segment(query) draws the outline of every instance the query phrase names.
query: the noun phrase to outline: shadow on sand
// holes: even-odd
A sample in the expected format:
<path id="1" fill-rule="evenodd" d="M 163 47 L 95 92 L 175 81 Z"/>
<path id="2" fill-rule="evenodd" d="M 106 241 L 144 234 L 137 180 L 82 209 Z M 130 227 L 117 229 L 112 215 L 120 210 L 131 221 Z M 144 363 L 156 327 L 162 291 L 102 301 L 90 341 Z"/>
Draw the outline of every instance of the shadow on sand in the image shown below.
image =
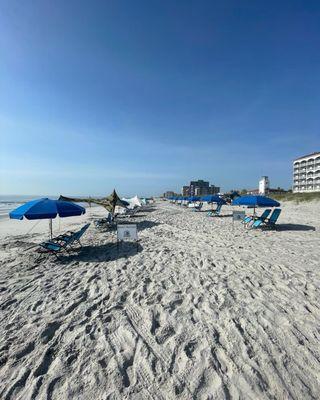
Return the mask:
<path id="1" fill-rule="evenodd" d="M 136 213 L 139 215 L 139 212 L 145 213 L 144 212 L 148 213 L 153 212 L 157 209 L 156 208 L 151 206 L 149 207 L 143 208 Z"/>
<path id="2" fill-rule="evenodd" d="M 315 227 L 307 225 L 297 224 L 277 224 L 276 226 L 276 230 L 279 231 L 315 231 L 316 229 Z"/>
<path id="3" fill-rule="evenodd" d="M 113 261 L 122 258 L 127 258 L 135 255 L 141 252 L 143 248 L 139 243 L 132 242 L 128 242 L 122 243 L 117 249 L 117 243 L 110 242 L 102 245 L 92 246 L 93 245 L 83 246 L 77 253 L 73 253 L 68 255 L 59 254 L 60 261 L 65 262 L 75 261 L 84 262 L 102 262 Z"/>
<path id="4" fill-rule="evenodd" d="M 139 222 L 132 219 L 124 219 L 117 220 L 117 224 L 121 225 L 122 224 L 136 224 L 139 232 L 145 229 L 149 229 L 160 224 L 159 222 L 147 221 L 141 221 Z M 95 228 L 97 228 L 102 231 L 107 231 L 111 232 L 117 230 L 117 226 L 116 224 L 109 226 L 107 224 L 103 224 Z"/>
<path id="5" fill-rule="evenodd" d="M 142 221 L 134 221 L 131 219 L 122 219 L 116 222 L 120 225 L 123 224 L 128 224 L 128 225 L 132 224 L 136 224 L 137 226 L 138 232 L 143 230 L 145 229 L 149 229 L 160 224 L 159 222 L 147 221 L 148 220 Z M 114 230 L 116 230 L 116 226 L 115 225 Z"/>

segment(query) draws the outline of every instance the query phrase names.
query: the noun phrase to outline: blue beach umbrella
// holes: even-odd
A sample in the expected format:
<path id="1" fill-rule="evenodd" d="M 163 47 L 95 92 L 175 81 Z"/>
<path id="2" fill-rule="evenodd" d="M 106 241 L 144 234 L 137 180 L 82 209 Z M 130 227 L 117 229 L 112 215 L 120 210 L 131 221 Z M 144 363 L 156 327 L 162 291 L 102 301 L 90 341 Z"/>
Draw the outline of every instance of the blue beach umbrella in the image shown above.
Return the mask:
<path id="1" fill-rule="evenodd" d="M 191 202 L 200 201 L 201 198 L 198 196 L 191 196 L 189 197 L 188 197 L 185 199 Z"/>
<path id="2" fill-rule="evenodd" d="M 205 202 L 211 203 L 226 204 L 226 201 L 222 198 L 216 195 L 206 195 L 201 197 L 201 200 Z"/>
<path id="3" fill-rule="evenodd" d="M 50 233 L 50 237 L 52 237 L 52 219 L 59 215 L 59 217 L 63 217 L 78 216 L 83 214 L 86 212 L 85 208 L 71 202 L 67 201 L 57 200 L 53 200 L 46 198 L 43 198 L 30 201 L 10 212 L 9 215 L 11 219 L 16 219 L 21 220 L 25 218 L 29 220 L 49 219 Z"/>
<path id="4" fill-rule="evenodd" d="M 232 205 L 241 205 L 250 206 L 254 208 L 254 213 L 256 207 L 279 207 L 280 203 L 273 199 L 263 196 L 257 196 L 250 195 L 246 196 L 243 196 L 239 197 L 234 200 L 233 199 Z"/>

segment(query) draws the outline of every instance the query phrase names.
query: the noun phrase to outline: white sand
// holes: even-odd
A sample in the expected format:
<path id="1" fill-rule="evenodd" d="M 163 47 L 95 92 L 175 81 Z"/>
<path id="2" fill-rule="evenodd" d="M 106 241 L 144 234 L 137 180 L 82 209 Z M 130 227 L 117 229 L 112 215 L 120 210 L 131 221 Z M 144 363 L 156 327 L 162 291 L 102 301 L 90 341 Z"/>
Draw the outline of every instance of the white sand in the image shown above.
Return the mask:
<path id="1" fill-rule="evenodd" d="M 193 212 L 168 203 L 158 203 L 153 211 L 141 211 L 134 220 L 139 222 L 140 249 L 127 245 L 117 254 L 114 233 L 99 231 L 92 224 L 83 239 L 83 250 L 59 261 L 50 256 L 38 261 L 31 246 L 46 237 L 47 223 L 40 224 L 28 237 L 24 233 L 32 226 L 24 221 L 1 221 L 0 332 L 0 399 L 234 399 L 318 399 L 320 391 L 320 273 L 320 202 L 301 205 L 284 204 L 279 231 L 247 231 L 239 222 L 233 225 L 230 217 L 210 218 L 202 212 Z M 65 231 L 70 223 L 75 228 L 104 213 L 103 209 L 93 208 L 83 217 L 61 220 L 61 229 Z M 229 215 L 232 208 L 224 207 L 224 215 Z"/>

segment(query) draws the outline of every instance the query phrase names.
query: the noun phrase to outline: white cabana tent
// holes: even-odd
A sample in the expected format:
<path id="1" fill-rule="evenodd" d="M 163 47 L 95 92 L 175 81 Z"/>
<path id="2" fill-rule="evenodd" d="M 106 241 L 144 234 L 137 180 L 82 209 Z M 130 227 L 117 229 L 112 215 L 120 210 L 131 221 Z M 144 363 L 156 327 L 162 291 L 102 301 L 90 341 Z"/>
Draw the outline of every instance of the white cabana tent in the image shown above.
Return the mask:
<path id="1" fill-rule="evenodd" d="M 129 198 L 125 198 L 121 199 L 129 203 L 129 208 L 141 207 L 142 206 L 142 202 L 137 195 L 133 197 L 128 199 Z"/>

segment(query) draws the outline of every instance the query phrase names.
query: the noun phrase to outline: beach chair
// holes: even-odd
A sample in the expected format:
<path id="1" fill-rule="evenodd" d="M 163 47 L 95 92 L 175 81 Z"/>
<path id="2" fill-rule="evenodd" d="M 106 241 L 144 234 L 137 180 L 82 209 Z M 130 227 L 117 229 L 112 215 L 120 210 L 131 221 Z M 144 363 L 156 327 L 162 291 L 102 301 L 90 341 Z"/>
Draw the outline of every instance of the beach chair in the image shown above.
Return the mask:
<path id="1" fill-rule="evenodd" d="M 211 211 L 208 211 L 207 216 L 216 216 L 220 215 L 221 210 L 222 206 L 222 204 L 218 204 L 216 209 Z"/>
<path id="2" fill-rule="evenodd" d="M 90 225 L 90 223 L 89 223 L 85 225 L 78 231 L 68 231 L 66 234 L 60 235 L 57 237 L 49 241 L 51 242 L 58 243 L 62 241 L 63 242 L 67 242 L 70 244 L 69 245 L 74 242 L 78 242 L 82 247 L 80 240 L 83 235 L 89 227 Z"/>
<path id="3" fill-rule="evenodd" d="M 193 211 L 201 211 L 203 204 L 204 203 L 199 203 L 199 204 L 194 206 L 192 210 Z"/>
<path id="4" fill-rule="evenodd" d="M 252 222 L 253 222 L 257 220 L 261 220 L 264 221 L 269 215 L 271 211 L 271 209 L 266 209 L 260 217 L 252 215 L 253 216 L 248 216 L 244 218 L 241 222 L 242 223 L 245 225 L 249 225 L 251 221 Z"/>
<path id="5" fill-rule="evenodd" d="M 277 208 L 275 208 L 270 217 L 271 218 L 267 218 L 262 221 L 261 219 L 256 220 L 251 226 L 251 228 L 255 229 L 263 224 L 263 227 L 270 228 L 274 228 L 281 212 L 281 209 Z"/>
<path id="6" fill-rule="evenodd" d="M 109 213 L 107 217 L 99 219 L 94 221 L 94 225 L 97 227 L 110 226 L 113 224 L 113 218 L 111 213 Z"/>
<path id="7" fill-rule="evenodd" d="M 69 232 L 63 235 L 59 235 L 59 236 L 48 241 L 43 242 L 39 244 L 40 249 L 38 249 L 38 253 L 42 254 L 46 253 L 53 254 L 59 259 L 58 254 L 64 251 L 69 252 L 68 247 L 72 248 L 72 245 L 76 242 L 80 243 L 80 247 L 82 247 L 80 240 L 83 235 L 90 225 L 90 222 L 78 231 L 74 232 Z"/>

